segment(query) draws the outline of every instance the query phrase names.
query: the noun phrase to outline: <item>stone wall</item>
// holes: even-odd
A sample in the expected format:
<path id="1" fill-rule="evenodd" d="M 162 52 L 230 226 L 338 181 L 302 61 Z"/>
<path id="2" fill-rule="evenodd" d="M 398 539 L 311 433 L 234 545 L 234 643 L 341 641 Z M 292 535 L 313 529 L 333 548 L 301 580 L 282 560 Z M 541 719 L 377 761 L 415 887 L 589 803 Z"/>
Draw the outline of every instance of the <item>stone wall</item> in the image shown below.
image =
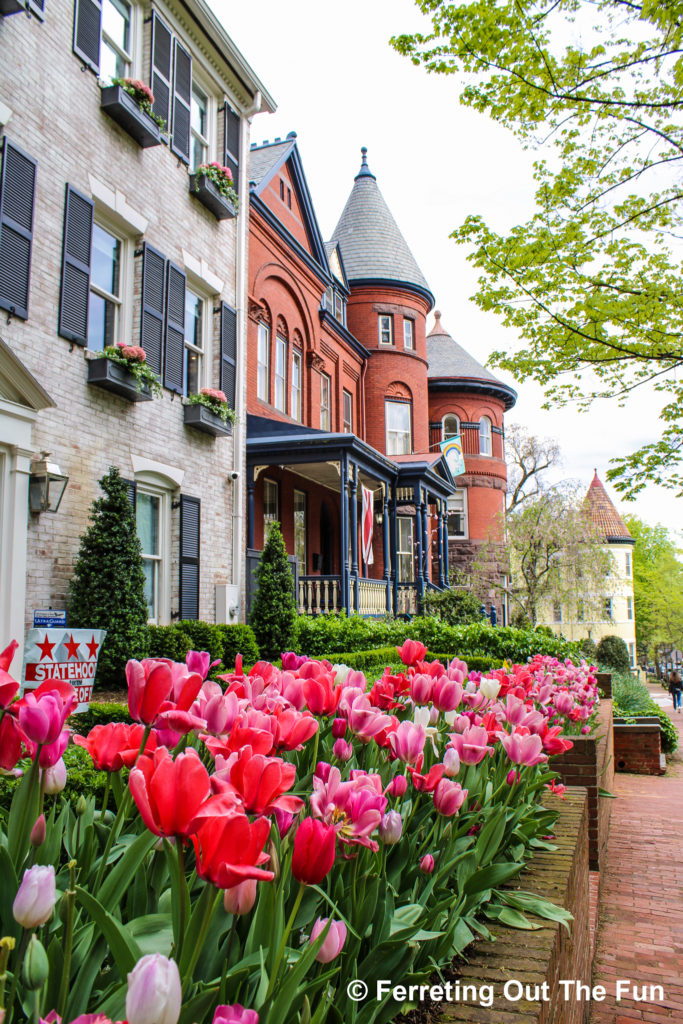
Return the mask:
<path id="1" fill-rule="evenodd" d="M 664 774 L 666 769 L 661 753 L 661 730 L 659 720 L 656 716 L 639 718 L 635 722 L 629 723 L 617 719 L 614 723 L 614 758 L 616 771 L 639 774 L 654 775 Z"/>

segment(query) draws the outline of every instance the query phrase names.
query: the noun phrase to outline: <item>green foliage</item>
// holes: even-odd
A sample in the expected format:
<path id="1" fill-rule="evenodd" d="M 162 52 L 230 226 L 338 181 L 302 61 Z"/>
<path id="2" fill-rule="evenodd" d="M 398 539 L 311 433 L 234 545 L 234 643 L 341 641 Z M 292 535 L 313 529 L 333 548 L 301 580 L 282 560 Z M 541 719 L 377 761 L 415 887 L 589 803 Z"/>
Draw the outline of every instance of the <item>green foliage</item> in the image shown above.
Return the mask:
<path id="1" fill-rule="evenodd" d="M 649 657 L 656 653 L 655 648 L 661 644 L 671 644 L 677 647 L 683 647 L 683 565 L 679 559 L 676 540 L 662 525 L 650 526 L 635 516 L 626 516 L 625 521 L 636 543 L 633 552 L 633 576 L 636 634 L 636 643 L 639 656 Z"/>
<path id="2" fill-rule="evenodd" d="M 121 722 L 130 723 L 134 720 L 129 716 L 127 703 L 113 702 L 91 702 L 87 711 L 71 715 L 69 725 L 73 732 L 82 735 L 87 735 L 94 726 L 106 724 L 112 722 Z"/>
<path id="3" fill-rule="evenodd" d="M 223 660 L 224 639 L 219 626 L 198 620 L 179 620 L 177 627 L 189 636 L 192 650 L 208 652 L 213 660 Z"/>
<path id="4" fill-rule="evenodd" d="M 593 640 L 589 637 L 580 641 L 580 648 L 582 655 L 590 664 L 597 664 L 597 646 Z"/>
<path id="5" fill-rule="evenodd" d="M 157 626 L 151 624 L 148 628 L 149 634 L 149 657 L 156 658 L 166 658 L 179 662 L 184 662 L 187 652 L 193 648 L 193 641 L 189 634 L 177 625 L 165 625 Z"/>
<path id="6" fill-rule="evenodd" d="M 46 810 L 52 800 L 59 802 L 62 797 L 75 803 L 81 795 L 87 797 L 94 796 L 100 805 L 106 785 L 106 773 L 95 769 L 91 758 L 87 751 L 76 745 L 70 744 L 65 751 L 63 757 L 67 770 L 67 781 L 65 789 L 55 797 L 46 797 Z M 7 811 L 20 780 L 0 775 L 0 812 Z M 30 761 L 20 763 L 27 771 L 30 767 Z M 77 730 L 85 734 L 88 730 L 82 728 Z M 127 770 L 123 769 L 123 776 L 127 779 Z M 110 806 L 115 808 L 113 797 Z"/>
<path id="7" fill-rule="evenodd" d="M 657 716 L 660 721 L 662 752 L 667 753 L 674 752 L 678 747 L 678 732 L 670 717 L 651 697 L 648 688 L 628 673 L 613 674 L 613 708 L 614 716 L 632 719 L 643 716 Z"/>
<path id="8" fill-rule="evenodd" d="M 69 626 L 76 628 L 103 628 L 108 632 L 100 652 L 95 686 L 118 687 L 125 685 L 125 666 L 128 659 L 146 657 L 148 648 L 147 607 L 144 595 L 144 574 L 134 512 L 128 497 L 127 487 L 116 467 L 112 467 L 99 483 L 104 496 L 94 501 L 90 514 L 90 524 L 81 538 L 80 548 L 71 581 L 68 614 Z"/>
<path id="9" fill-rule="evenodd" d="M 598 661 L 601 666 L 618 671 L 627 671 L 630 666 L 630 661 L 628 649 L 624 640 L 617 636 L 613 635 L 608 635 L 601 638 L 597 646 L 597 655 Z"/>
<path id="10" fill-rule="evenodd" d="M 481 601 L 469 591 L 450 589 L 440 593 L 428 592 L 423 599 L 423 614 L 435 616 L 449 625 L 457 625 L 481 621 Z"/>
<path id="11" fill-rule="evenodd" d="M 251 627 L 243 624 L 220 624 L 215 627 L 220 632 L 223 641 L 222 656 L 222 661 L 226 669 L 234 668 L 237 653 L 242 655 L 244 665 L 251 665 L 258 661 L 260 656 L 254 633 Z"/>
<path id="12" fill-rule="evenodd" d="M 676 371 L 683 353 L 683 278 L 680 257 L 681 186 L 683 75 L 680 55 L 683 27 L 679 5 L 606 0 L 597 5 L 587 0 L 466 0 L 456 5 L 445 0 L 418 0 L 418 7 L 432 21 L 426 32 L 392 39 L 397 50 L 432 72 L 459 75 L 461 102 L 514 132 L 525 147 L 551 151 L 534 164 L 536 210 L 528 221 L 501 235 L 474 213 L 452 235 L 471 249 L 470 259 L 480 272 L 477 306 L 495 313 L 523 339 L 524 347 L 510 346 L 493 354 L 493 363 L 510 371 L 517 380 L 533 379 L 545 386 L 547 402 L 562 405 L 577 398 L 622 397 L 646 381 L 665 398 L 659 437 L 625 458 L 616 459 L 608 475 L 631 498 L 651 480 L 682 489 L 683 381 Z"/>
<path id="13" fill-rule="evenodd" d="M 285 651 L 292 649 L 295 641 L 296 610 L 293 594 L 294 583 L 279 524 L 274 522 L 270 527 L 267 539 L 256 570 L 257 591 L 252 605 L 250 622 L 263 658 L 275 658 Z"/>

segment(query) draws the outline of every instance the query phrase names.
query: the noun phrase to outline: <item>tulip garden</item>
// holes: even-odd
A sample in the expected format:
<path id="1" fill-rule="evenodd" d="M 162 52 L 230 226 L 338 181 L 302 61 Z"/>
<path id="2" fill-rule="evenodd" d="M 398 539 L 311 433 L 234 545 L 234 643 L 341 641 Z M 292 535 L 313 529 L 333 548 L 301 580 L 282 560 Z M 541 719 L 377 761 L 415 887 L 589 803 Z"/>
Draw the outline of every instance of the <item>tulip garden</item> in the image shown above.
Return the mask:
<path id="1" fill-rule="evenodd" d="M 548 759 L 571 746 L 571 735 L 591 731 L 598 697 L 590 666 L 541 657 L 482 676 L 459 660 L 426 662 L 424 645 L 408 639 L 398 651 L 405 670 L 370 681 L 359 671 L 286 653 L 281 669 L 261 661 L 245 674 L 239 657 L 234 672 L 211 681 L 208 654 L 190 651 L 184 664 L 161 660 L 129 661 L 126 670 L 131 724 L 111 722 L 79 736 L 71 686 L 51 680 L 22 696 L 8 670 L 16 644 L 0 654 L 0 769 L 22 776 L 9 805 L 0 811 L 0 1022 L 127 1022 L 131 1024 L 367 1024 L 392 1020 L 405 1008 L 386 995 L 376 999 L 378 979 L 404 985 L 426 982 L 497 920 L 522 929 L 536 927 L 540 916 L 571 925 L 567 911 L 508 884 L 537 849 L 551 849 L 557 811 L 543 806 L 548 789 L 562 795 Z M 63 754 L 69 742 L 81 745 L 107 777 L 105 796 L 66 801 Z"/>

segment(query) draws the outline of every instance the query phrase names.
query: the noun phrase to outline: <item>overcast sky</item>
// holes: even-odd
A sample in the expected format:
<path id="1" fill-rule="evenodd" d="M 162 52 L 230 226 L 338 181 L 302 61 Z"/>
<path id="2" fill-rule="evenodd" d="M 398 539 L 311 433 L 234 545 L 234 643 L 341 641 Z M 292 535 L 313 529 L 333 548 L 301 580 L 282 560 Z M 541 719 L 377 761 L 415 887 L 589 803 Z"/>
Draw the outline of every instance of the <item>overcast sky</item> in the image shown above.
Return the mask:
<path id="1" fill-rule="evenodd" d="M 368 164 L 437 301 L 447 331 L 483 364 L 493 349 L 515 348 L 519 343 L 516 331 L 502 327 L 496 315 L 481 312 L 469 299 L 476 289 L 477 272 L 466 262 L 467 250 L 448 238 L 470 213 L 480 213 L 491 227 L 501 232 L 529 218 L 533 210 L 532 153 L 524 151 L 513 135 L 483 116 L 458 105 L 459 82 L 452 76 L 431 76 L 389 47 L 390 36 L 426 28 L 428 24 L 411 0 L 348 0 L 341 6 L 314 0 L 261 0 L 256 4 L 209 0 L 223 24 L 278 104 L 275 115 L 258 115 L 252 122 L 252 141 L 261 142 L 296 131 L 299 150 L 324 239 L 331 237 L 360 165 L 360 146 L 368 146 Z M 579 479 L 587 488 L 596 467 L 604 483 L 609 461 L 658 436 L 660 399 L 639 389 L 622 410 L 614 400 L 600 400 L 583 414 L 575 407 L 543 411 L 543 392 L 537 384 L 519 384 L 508 375 L 495 371 L 519 392 L 518 402 L 505 421 L 523 423 L 532 433 L 558 439 L 565 459 L 559 477 Z M 608 486 L 608 491 L 621 512 L 633 512 L 648 522 L 679 530 L 681 501 L 670 492 L 650 485 L 634 503 L 626 503 Z"/>

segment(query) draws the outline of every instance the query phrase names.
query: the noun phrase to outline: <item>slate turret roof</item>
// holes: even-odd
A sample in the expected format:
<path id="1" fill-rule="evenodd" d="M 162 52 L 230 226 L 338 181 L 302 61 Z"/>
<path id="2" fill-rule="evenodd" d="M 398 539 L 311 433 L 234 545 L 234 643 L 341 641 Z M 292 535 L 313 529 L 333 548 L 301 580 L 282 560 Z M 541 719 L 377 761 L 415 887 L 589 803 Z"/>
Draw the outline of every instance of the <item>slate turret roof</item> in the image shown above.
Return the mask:
<path id="1" fill-rule="evenodd" d="M 432 307 L 434 299 L 426 280 L 385 201 L 378 187 L 375 175 L 371 172 L 367 163 L 367 149 L 363 146 L 361 168 L 355 178 L 353 187 L 332 237 L 332 241 L 339 244 L 350 284 L 383 282 L 407 286 L 425 296 Z"/>
<path id="2" fill-rule="evenodd" d="M 597 473 L 597 468 L 587 493 L 586 499 L 593 521 L 606 542 L 634 543 L 633 538 L 606 491 Z"/>
<path id="3" fill-rule="evenodd" d="M 438 310 L 434 312 L 435 320 L 434 326 L 427 336 L 428 380 L 431 387 L 439 382 L 464 390 L 488 391 L 503 399 L 507 410 L 516 404 L 517 393 L 482 365 L 459 344 L 454 340 L 441 323 L 441 314 Z"/>

